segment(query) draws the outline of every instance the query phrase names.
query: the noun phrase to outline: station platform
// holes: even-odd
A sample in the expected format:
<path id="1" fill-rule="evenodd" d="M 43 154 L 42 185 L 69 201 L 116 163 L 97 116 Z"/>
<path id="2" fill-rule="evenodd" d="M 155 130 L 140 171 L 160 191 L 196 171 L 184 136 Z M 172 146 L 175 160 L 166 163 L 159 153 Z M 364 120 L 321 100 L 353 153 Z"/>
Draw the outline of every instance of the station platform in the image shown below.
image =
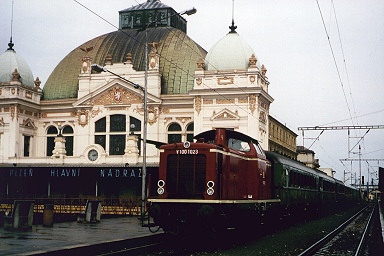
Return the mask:
<path id="1" fill-rule="evenodd" d="M 32 229 L 26 231 L 14 230 L 7 230 L 2 227 L 0 229 L 0 255 L 33 255 L 69 248 L 78 247 L 123 240 L 154 235 L 146 227 L 142 227 L 139 218 L 136 216 L 132 217 L 102 218 L 100 222 L 96 223 L 77 223 L 76 221 L 59 223 L 54 223 L 52 227 L 45 227 L 42 225 L 33 225 Z"/>

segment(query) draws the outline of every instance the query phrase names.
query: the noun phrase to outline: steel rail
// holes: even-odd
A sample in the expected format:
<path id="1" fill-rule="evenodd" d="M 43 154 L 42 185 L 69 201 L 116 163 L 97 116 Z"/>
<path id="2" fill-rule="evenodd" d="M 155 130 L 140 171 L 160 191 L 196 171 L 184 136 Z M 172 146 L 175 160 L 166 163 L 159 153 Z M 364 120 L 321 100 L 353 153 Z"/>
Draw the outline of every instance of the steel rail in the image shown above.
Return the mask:
<path id="1" fill-rule="evenodd" d="M 153 252 L 159 249 L 167 246 L 171 246 L 172 241 L 167 234 L 161 233 L 163 234 L 157 234 L 133 238 L 127 239 L 119 239 L 114 241 L 110 241 L 102 243 L 92 244 L 83 244 L 70 246 L 57 249 L 53 248 L 52 250 L 42 251 L 37 251 L 29 253 L 23 254 L 21 255 L 44 255 L 49 256 L 76 255 L 93 255 L 97 256 L 118 255 L 143 255 L 144 253 L 148 253 Z"/>
<path id="2" fill-rule="evenodd" d="M 368 205 L 362 209 L 346 221 L 339 226 L 334 230 L 324 237 L 309 247 L 300 254 L 297 256 L 305 256 L 312 255 L 316 252 L 323 246 L 327 243 L 338 234 L 339 234 L 341 230 L 342 230 L 355 219 L 365 210 L 367 209 L 369 205 Z"/>
<path id="3" fill-rule="evenodd" d="M 376 208 L 376 204 L 375 204 L 372 211 L 371 212 L 368 221 L 366 225 L 363 233 L 358 246 L 355 253 L 355 256 L 357 256 L 361 255 L 363 249 L 364 249 L 366 238 L 369 234 L 369 229 L 372 223 L 373 218 L 372 218 L 374 211 L 375 213 Z"/>

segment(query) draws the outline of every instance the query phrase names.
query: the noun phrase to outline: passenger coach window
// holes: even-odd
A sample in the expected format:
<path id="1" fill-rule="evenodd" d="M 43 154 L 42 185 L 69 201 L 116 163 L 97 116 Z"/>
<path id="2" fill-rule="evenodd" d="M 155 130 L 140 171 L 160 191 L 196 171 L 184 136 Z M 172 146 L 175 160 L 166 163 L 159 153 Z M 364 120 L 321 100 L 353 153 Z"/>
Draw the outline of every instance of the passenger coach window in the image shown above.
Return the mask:
<path id="1" fill-rule="evenodd" d="M 248 142 L 236 139 L 230 138 L 228 141 L 228 147 L 232 149 L 244 152 L 249 152 L 250 150 L 250 148 Z"/>

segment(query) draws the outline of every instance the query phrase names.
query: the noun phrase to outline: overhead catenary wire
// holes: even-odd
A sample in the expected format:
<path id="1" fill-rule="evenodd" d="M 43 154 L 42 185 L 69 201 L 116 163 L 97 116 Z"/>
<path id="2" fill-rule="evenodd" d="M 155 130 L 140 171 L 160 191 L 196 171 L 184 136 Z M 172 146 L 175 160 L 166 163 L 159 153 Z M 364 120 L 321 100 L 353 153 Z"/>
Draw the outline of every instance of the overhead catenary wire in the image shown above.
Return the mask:
<path id="1" fill-rule="evenodd" d="M 351 120 L 353 125 L 354 125 L 354 121 L 353 120 L 351 111 L 346 95 L 343 83 L 339 69 L 336 59 L 335 55 L 327 28 L 326 27 L 322 12 L 319 4 L 318 0 L 316 0 L 318 8 L 321 18 L 323 25 L 327 38 L 328 43 L 330 48 L 333 60 L 339 80 L 342 90 L 345 102 L 346 102 L 347 108 L 350 116 L 350 120 Z"/>
<path id="2" fill-rule="evenodd" d="M 384 112 L 384 109 L 382 109 L 380 110 L 364 114 L 357 116 L 353 117 L 355 118 L 364 117 L 369 115 L 376 114 L 382 112 Z M 326 126 L 332 124 L 339 123 L 341 122 L 350 120 L 350 118 L 345 119 L 339 120 L 324 124 L 318 126 Z"/>
<path id="3" fill-rule="evenodd" d="M 358 124 L 357 115 L 355 106 L 354 101 L 352 96 L 352 92 L 350 82 L 348 69 L 346 63 L 346 59 L 345 57 L 343 44 L 341 39 L 341 35 L 338 23 L 335 6 L 334 5 L 334 1 L 332 0 L 332 5 L 334 13 L 337 30 L 340 44 L 342 56 L 343 56 L 344 69 L 345 69 L 348 86 L 353 109 L 357 124 Z"/>
<path id="4" fill-rule="evenodd" d="M 336 26 L 340 44 L 341 51 L 343 59 L 344 67 L 346 75 L 347 82 L 349 91 L 350 98 L 352 105 L 354 116 L 356 120 L 357 126 L 359 123 L 357 117 L 356 109 L 353 98 L 352 93 L 351 85 L 350 82 L 348 69 L 346 63 L 346 59 L 345 57 L 343 44 L 341 39 L 341 35 L 338 23 L 335 6 L 333 0 L 331 0 L 332 5 L 335 19 Z M 360 131 L 355 131 L 355 135 L 359 134 L 359 136 L 361 136 Z M 364 140 L 363 142 L 363 147 L 365 150 Z"/>
<path id="5" fill-rule="evenodd" d="M 351 108 L 348 102 L 347 96 L 344 87 L 343 80 L 342 80 L 340 72 L 336 59 L 332 44 L 331 42 L 329 33 L 325 24 L 324 18 L 318 0 L 316 0 L 316 1 L 322 22 L 327 39 L 329 45 L 333 60 L 339 80 L 340 85 L 342 90 L 345 102 L 348 110 L 349 116 L 349 117 L 350 118 L 346 119 L 351 121 L 353 126 L 355 126 L 354 118 L 353 117 L 351 112 Z M 355 118 L 358 123 L 355 105 L 353 100 L 351 87 L 350 84 L 349 75 L 346 63 L 344 51 L 339 27 L 337 18 L 336 11 L 333 1 L 334 0 L 331 0 L 337 29 L 343 60 L 345 70 L 349 87 L 349 91 L 352 104 Z M 361 137 L 357 144 L 361 141 L 368 132 L 369 130 Z M 317 141 L 316 139 L 312 144 L 311 146 Z M 355 133 L 357 133 L 356 130 Z"/>

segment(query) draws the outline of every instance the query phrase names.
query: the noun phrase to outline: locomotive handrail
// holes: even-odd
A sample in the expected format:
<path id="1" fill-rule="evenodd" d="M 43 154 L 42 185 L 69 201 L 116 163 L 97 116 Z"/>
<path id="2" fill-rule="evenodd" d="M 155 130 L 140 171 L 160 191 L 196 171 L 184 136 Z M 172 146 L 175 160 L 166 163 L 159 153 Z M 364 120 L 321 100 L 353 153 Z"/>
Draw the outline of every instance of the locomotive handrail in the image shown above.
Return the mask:
<path id="1" fill-rule="evenodd" d="M 265 203 L 280 203 L 281 201 L 280 199 L 276 199 L 258 200 L 250 200 L 246 199 L 242 200 L 243 199 L 233 200 L 216 200 L 196 199 L 160 199 L 151 198 L 147 199 L 148 202 L 159 203 L 165 203 L 163 202 L 172 203 L 196 203 L 217 204 L 238 204 L 242 203 L 244 204 Z"/>

